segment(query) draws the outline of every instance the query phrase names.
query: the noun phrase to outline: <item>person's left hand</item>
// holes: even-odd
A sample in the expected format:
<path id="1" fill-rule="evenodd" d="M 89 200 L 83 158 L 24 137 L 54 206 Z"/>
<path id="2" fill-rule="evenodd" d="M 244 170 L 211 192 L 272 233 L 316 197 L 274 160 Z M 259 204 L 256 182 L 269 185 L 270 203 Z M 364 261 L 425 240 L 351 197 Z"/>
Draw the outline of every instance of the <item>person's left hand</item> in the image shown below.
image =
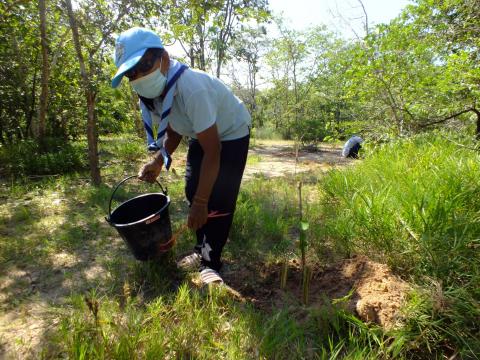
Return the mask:
<path id="1" fill-rule="evenodd" d="M 194 202 L 193 203 L 190 208 L 190 211 L 188 217 L 188 227 L 193 230 L 195 231 L 200 228 L 207 222 L 208 214 L 208 209 L 207 204 L 201 204 Z"/>

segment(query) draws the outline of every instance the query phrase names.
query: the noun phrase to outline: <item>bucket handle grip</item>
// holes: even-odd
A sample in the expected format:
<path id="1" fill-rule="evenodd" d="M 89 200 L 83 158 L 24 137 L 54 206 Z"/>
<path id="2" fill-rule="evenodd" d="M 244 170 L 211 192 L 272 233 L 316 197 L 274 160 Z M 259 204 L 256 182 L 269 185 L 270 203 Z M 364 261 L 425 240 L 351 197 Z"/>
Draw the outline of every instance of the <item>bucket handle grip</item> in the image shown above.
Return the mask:
<path id="1" fill-rule="evenodd" d="M 112 218 L 111 217 L 111 205 L 113 198 L 114 195 L 120 186 L 127 181 L 133 178 L 138 178 L 138 176 L 136 175 L 131 175 L 133 176 L 129 176 L 124 179 L 117 184 L 110 198 L 109 205 L 108 219 Z M 166 195 L 168 190 L 166 187 L 164 191 L 164 189 L 160 183 L 159 184 L 158 180 L 155 180 L 155 181 L 160 187 L 163 193 Z"/>

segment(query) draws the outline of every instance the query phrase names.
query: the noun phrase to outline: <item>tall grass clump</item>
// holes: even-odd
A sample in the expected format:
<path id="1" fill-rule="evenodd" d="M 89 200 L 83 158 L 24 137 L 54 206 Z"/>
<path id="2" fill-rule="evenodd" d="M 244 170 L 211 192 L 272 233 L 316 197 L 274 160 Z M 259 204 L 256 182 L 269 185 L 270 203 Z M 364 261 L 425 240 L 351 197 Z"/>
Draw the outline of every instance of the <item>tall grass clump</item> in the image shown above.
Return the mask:
<path id="1" fill-rule="evenodd" d="M 422 135 L 385 144 L 357 166 L 343 170 L 333 171 L 320 182 L 323 193 L 324 238 L 329 240 L 334 247 L 348 255 L 354 253 L 375 254 L 379 259 L 388 263 L 401 274 L 410 277 L 425 289 L 410 303 L 418 305 L 410 309 L 412 314 L 416 314 L 410 325 L 419 347 L 427 345 L 426 351 L 434 353 L 438 349 L 449 349 L 469 358 L 480 352 L 480 153 L 471 148 L 448 141 L 441 135 Z"/>
<path id="2" fill-rule="evenodd" d="M 236 252 L 246 255 L 255 255 L 262 258 L 271 255 L 279 255 L 291 248 L 292 242 L 290 231 L 297 222 L 296 193 L 292 185 L 282 179 L 266 179 L 261 177 L 242 184 L 242 190 L 238 198 L 233 227 L 230 236 L 233 240 L 230 247 Z"/>
<path id="3" fill-rule="evenodd" d="M 147 153 L 145 142 L 137 137 L 133 136 L 123 136 L 122 138 L 118 138 L 113 144 L 110 150 L 113 151 L 114 157 L 124 160 L 130 161 L 137 160 L 145 156 Z"/>
<path id="4" fill-rule="evenodd" d="M 237 359 L 239 354 L 253 356 L 256 347 L 255 334 L 247 317 L 241 317 L 238 308 L 222 293 L 215 292 L 209 296 L 204 296 L 197 292 L 190 290 L 183 285 L 175 296 L 160 297 L 148 304 L 141 305 L 135 298 L 128 298 L 121 302 L 113 301 L 93 293 L 85 296 L 73 296 L 71 304 L 74 310 L 70 317 L 65 317 L 58 333 L 58 342 L 57 355 L 63 354 L 70 358 L 113 359 L 163 359 L 167 358 L 188 359 Z"/>

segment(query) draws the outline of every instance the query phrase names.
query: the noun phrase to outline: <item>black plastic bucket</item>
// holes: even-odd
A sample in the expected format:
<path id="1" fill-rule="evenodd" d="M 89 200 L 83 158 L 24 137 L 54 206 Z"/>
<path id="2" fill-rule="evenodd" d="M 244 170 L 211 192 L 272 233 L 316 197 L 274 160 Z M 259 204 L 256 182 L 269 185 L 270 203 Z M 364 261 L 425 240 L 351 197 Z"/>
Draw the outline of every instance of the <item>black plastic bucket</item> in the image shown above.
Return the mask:
<path id="1" fill-rule="evenodd" d="M 148 193 L 135 197 L 124 202 L 111 212 L 111 205 L 114 194 L 123 183 L 132 178 L 136 178 L 136 176 L 129 176 L 117 184 L 111 196 L 109 204 L 109 214 L 106 219 L 108 223 L 116 229 L 123 239 L 137 260 L 143 261 L 157 258 L 162 254 L 170 250 L 174 243 L 172 236 L 171 224 L 169 214 L 170 199 L 158 181 L 157 182 L 163 192 L 159 193 Z"/>

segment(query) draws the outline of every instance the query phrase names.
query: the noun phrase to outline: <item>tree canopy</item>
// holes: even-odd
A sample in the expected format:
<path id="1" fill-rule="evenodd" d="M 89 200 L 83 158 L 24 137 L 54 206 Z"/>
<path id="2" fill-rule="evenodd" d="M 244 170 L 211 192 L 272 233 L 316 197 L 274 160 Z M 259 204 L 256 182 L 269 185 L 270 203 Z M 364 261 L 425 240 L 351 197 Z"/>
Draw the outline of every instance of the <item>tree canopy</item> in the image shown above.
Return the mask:
<path id="1" fill-rule="evenodd" d="M 408 135 L 441 126 L 466 127 L 471 134 L 480 135 L 480 69 L 479 60 L 480 34 L 479 0 L 417 0 L 389 23 L 370 27 L 363 38 L 348 40 L 340 38 L 321 26 L 299 31 L 291 29 L 278 18 L 272 18 L 267 0 L 221 0 L 217 1 L 189 0 L 114 1 L 88 0 L 76 2 L 69 14 L 69 1 L 35 1 L 7 0 L 0 4 L 0 34 L 4 40 L 0 46 L 0 143 L 6 145 L 29 139 L 52 137 L 70 140 L 88 135 L 91 158 L 96 156 L 96 133 L 138 132 L 140 127 L 136 96 L 128 86 L 111 90 L 109 81 L 115 70 L 111 54 L 115 35 L 135 25 L 150 27 L 158 32 L 168 44 L 177 43 L 183 50 L 182 60 L 192 66 L 215 74 L 232 87 L 248 106 L 254 120 L 254 127 L 270 129 L 287 138 L 296 138 L 305 143 L 316 143 L 327 139 L 344 138 L 353 133 L 363 132 L 375 138 Z M 92 158 L 89 166 L 97 166 Z M 276 26 L 276 35 L 270 32 Z"/>

